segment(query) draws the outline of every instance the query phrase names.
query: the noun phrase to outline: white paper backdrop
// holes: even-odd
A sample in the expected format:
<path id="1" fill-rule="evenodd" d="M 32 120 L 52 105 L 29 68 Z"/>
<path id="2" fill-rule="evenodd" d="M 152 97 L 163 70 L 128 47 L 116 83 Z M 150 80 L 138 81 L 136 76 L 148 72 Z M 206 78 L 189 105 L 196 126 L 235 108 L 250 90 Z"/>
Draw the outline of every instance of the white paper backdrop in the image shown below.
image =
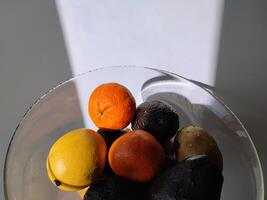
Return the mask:
<path id="1" fill-rule="evenodd" d="M 76 75 L 96 67 L 128 64 L 146 66 L 163 69 L 177 73 L 188 78 L 196 80 L 213 85 L 215 76 L 219 35 L 221 24 L 221 17 L 223 9 L 223 0 L 204 0 L 200 1 L 188 0 L 154 0 L 132 1 L 117 0 L 113 1 L 109 0 L 82 0 L 78 1 L 66 0 L 57 0 L 57 5 L 72 68 L 73 74 Z"/>

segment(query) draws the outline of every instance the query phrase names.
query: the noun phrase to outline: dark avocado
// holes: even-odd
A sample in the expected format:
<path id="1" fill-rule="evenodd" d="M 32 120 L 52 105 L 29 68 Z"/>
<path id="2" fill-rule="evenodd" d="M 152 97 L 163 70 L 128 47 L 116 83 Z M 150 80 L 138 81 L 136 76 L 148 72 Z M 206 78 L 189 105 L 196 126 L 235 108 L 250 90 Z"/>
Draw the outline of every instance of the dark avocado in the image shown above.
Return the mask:
<path id="1" fill-rule="evenodd" d="M 173 140 L 172 139 L 170 140 L 165 141 L 167 142 L 162 143 L 162 146 L 165 152 L 166 159 L 167 158 L 175 161 L 177 160 L 176 153 L 176 148 L 173 148 L 176 146 L 173 144 Z"/>
<path id="2" fill-rule="evenodd" d="M 147 198 L 148 185 L 144 183 L 139 183 L 130 181 L 126 179 L 117 176 L 113 176 L 108 178 L 100 180 L 97 181 L 92 184 L 86 193 L 84 197 L 84 200 L 138 200 L 146 200 Z"/>
<path id="3" fill-rule="evenodd" d="M 213 163 L 221 170 L 223 169 L 223 160 L 222 155 L 215 140 L 214 139 L 207 131 L 200 127 L 194 126 L 189 126 L 180 130 L 176 136 L 174 140 L 174 149 L 176 149 L 177 161 L 181 161 L 191 156 L 204 154 L 208 156 Z"/>
<path id="4" fill-rule="evenodd" d="M 109 131 L 101 129 L 98 129 L 97 132 L 101 135 L 102 135 L 107 145 L 108 150 L 109 149 L 113 142 L 118 138 L 125 133 L 127 132 L 125 130 L 115 131 Z M 106 159 L 106 163 L 104 171 L 104 176 L 110 176 L 114 174 L 109 164 L 108 157 Z"/>
<path id="5" fill-rule="evenodd" d="M 179 128 L 179 117 L 177 113 L 173 107 L 167 103 L 163 101 L 155 100 L 146 102 L 140 104 L 137 108 L 135 116 L 132 122 L 132 129 L 134 130 L 139 129 L 144 130 L 152 134 L 161 144 L 165 142 L 173 136 L 174 136 L 177 131 Z"/>
<path id="6" fill-rule="evenodd" d="M 184 161 L 177 164 L 166 169 L 154 179 L 150 187 L 149 194 L 149 200 L 219 200 L 221 193 L 223 181 L 223 177 L 220 170 L 211 162 L 207 156 L 203 155 L 200 155 L 191 157 Z"/>
<path id="7" fill-rule="evenodd" d="M 119 137 L 125 133 L 127 132 L 125 130 L 113 131 L 109 131 L 101 129 L 98 129 L 97 132 L 101 135 L 102 135 L 107 145 L 108 149 L 109 149 L 112 143 Z"/>

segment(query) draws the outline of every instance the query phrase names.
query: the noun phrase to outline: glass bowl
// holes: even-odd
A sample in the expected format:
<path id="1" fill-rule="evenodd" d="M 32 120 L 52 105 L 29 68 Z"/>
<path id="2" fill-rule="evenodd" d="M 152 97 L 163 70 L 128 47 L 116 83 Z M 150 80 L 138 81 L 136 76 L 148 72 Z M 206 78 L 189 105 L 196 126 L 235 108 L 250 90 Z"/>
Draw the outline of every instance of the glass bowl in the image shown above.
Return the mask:
<path id="1" fill-rule="evenodd" d="M 64 192 L 57 189 L 49 180 L 46 171 L 46 158 L 52 143 L 65 133 L 75 128 L 88 127 L 92 129 L 97 129 L 92 122 L 87 113 L 87 105 L 89 97 L 93 89 L 100 84 L 106 82 L 117 82 L 127 87 L 132 93 L 136 99 L 137 105 L 144 101 L 154 99 L 161 99 L 167 101 L 175 107 L 180 115 L 181 121 L 181 127 L 191 124 L 200 126 L 208 130 L 216 140 L 222 152 L 224 163 L 224 181 L 221 200 L 263 200 L 264 196 L 263 177 L 260 162 L 254 146 L 247 132 L 241 123 L 231 110 L 209 91 L 184 78 L 169 72 L 162 71 L 149 68 L 128 66 L 118 66 L 94 70 L 69 80 L 56 87 L 40 98 L 28 111 L 18 126 L 11 140 L 5 162 L 4 182 L 5 194 L 6 200 L 61 200 L 76 200 L 80 199 L 76 192 Z"/>

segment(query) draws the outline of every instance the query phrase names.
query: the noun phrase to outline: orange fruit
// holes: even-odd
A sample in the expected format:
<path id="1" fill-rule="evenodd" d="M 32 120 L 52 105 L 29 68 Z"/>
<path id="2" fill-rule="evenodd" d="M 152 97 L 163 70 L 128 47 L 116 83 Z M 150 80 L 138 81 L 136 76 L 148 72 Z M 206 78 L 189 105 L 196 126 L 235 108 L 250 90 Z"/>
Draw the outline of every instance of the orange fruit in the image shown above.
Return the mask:
<path id="1" fill-rule="evenodd" d="M 92 120 L 98 128 L 109 130 L 120 130 L 126 127 L 130 123 L 134 116 L 136 108 L 135 100 L 133 96 L 129 90 L 125 87 L 117 83 L 106 83 L 97 87 L 92 93 L 89 100 L 88 108 L 89 114 Z"/>
<path id="2" fill-rule="evenodd" d="M 127 178 L 134 181 L 144 182 L 152 179 L 160 169 L 164 161 L 165 157 L 163 148 L 157 140 L 149 133 L 145 131 L 141 130 L 136 130 L 126 133 L 120 137 L 111 145 L 108 156 L 109 163 L 114 173 L 119 176 Z"/>
<path id="3" fill-rule="evenodd" d="M 90 186 L 88 187 L 87 187 L 81 190 L 77 191 L 77 192 L 81 199 L 84 199 L 84 197 L 86 193 Z"/>

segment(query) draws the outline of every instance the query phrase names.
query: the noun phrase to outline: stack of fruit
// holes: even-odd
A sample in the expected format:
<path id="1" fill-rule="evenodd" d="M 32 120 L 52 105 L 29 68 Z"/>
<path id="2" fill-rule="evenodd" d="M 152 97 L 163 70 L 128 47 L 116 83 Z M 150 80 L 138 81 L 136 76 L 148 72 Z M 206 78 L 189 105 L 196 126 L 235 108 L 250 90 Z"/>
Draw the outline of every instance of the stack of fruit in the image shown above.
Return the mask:
<path id="1" fill-rule="evenodd" d="M 107 83 L 101 85 L 94 90 L 90 97 L 88 107 L 89 114 L 92 120 L 99 129 L 97 132 L 90 129 L 77 129 L 65 134 L 54 143 L 49 152 L 47 159 L 47 169 L 50 180 L 60 189 L 70 191 L 78 190 L 84 200 L 125 200 L 138 199 L 161 200 L 165 199 L 188 200 L 219 200 L 223 181 L 222 171 L 223 165 L 222 155 L 214 139 L 204 129 L 194 126 L 183 127 L 179 132 L 179 117 L 176 111 L 168 103 L 158 100 L 145 102 L 136 107 L 135 99 L 127 88 L 117 83 Z M 130 123 L 132 129 L 125 129 Z"/>

